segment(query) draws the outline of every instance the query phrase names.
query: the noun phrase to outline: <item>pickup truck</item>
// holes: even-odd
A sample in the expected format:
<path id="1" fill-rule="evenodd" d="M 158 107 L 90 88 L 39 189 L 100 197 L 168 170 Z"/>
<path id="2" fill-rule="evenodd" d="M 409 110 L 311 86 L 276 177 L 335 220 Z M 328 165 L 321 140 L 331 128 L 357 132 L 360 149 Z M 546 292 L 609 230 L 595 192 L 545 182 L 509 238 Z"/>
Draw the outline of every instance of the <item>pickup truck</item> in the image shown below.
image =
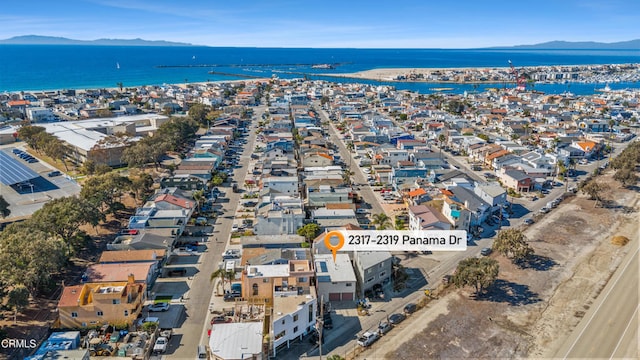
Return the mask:
<path id="1" fill-rule="evenodd" d="M 165 337 L 159 337 L 156 341 L 153 348 L 153 351 L 157 353 L 162 353 L 166 352 L 168 344 L 168 339 Z"/>
<path id="2" fill-rule="evenodd" d="M 359 345 L 363 347 L 367 347 L 369 346 L 379 339 L 379 334 L 376 332 L 370 332 L 368 331 L 358 338 L 357 343 Z"/>

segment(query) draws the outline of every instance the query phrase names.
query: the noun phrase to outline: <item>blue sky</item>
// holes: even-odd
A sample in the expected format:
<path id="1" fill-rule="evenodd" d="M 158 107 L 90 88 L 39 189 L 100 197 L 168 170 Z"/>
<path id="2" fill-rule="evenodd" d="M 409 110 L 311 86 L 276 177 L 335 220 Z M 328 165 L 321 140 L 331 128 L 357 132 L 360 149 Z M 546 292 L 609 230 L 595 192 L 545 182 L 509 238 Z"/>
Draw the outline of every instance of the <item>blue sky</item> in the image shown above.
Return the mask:
<path id="1" fill-rule="evenodd" d="M 553 40 L 614 42 L 640 38 L 640 0 L 545 0 L 529 1 L 477 0 L 403 1 L 317 0 L 313 1 L 265 0 L 226 1 L 210 0 L 24 0 L 3 2 L 0 8 L 0 39 L 29 34 L 57 36 L 86 40 L 105 38 L 166 40 L 213 46 L 302 47 L 407 48 L 467 48 L 538 43 Z"/>

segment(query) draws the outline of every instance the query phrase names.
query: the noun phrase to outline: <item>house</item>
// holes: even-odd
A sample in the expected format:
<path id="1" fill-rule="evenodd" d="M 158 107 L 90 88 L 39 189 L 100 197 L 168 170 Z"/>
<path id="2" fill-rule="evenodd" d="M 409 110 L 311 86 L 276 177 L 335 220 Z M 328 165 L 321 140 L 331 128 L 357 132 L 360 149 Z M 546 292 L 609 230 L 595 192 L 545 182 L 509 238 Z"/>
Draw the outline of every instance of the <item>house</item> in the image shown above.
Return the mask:
<path id="1" fill-rule="evenodd" d="M 293 196 L 299 196 L 299 182 L 297 176 L 282 176 L 280 177 L 272 176 L 269 177 L 263 177 L 261 181 L 262 185 L 262 189 L 267 190 L 270 192 L 275 193 L 287 194 Z"/>
<path id="2" fill-rule="evenodd" d="M 434 208 L 426 205 L 416 205 L 414 206 L 409 206 L 408 212 L 409 220 L 409 230 L 415 231 L 430 230 L 451 230 L 451 224 L 448 220 L 441 212 Z"/>
<path id="3" fill-rule="evenodd" d="M 89 349 L 84 346 L 81 349 L 81 335 L 79 331 L 66 331 L 62 332 L 54 332 L 44 341 L 42 343 L 33 356 L 24 357 L 25 360 L 43 360 L 66 359 L 90 360 L 90 354 Z"/>
<path id="4" fill-rule="evenodd" d="M 330 185 L 321 185 L 317 187 L 307 186 L 306 187 L 307 194 L 306 195 L 307 207 L 314 208 L 324 207 L 328 204 L 353 204 L 353 198 L 350 188 L 342 187 L 334 187 Z"/>
<path id="5" fill-rule="evenodd" d="M 358 223 L 354 209 L 330 209 L 326 208 L 320 208 L 312 211 L 312 220 L 317 223 L 321 227 L 327 229 L 332 229 L 338 227 L 345 226 L 348 224 L 356 224 Z"/>
<path id="6" fill-rule="evenodd" d="M 248 299 L 259 300 L 263 299 L 271 302 L 276 296 L 299 295 L 306 295 L 311 293 L 312 285 L 312 281 L 314 274 L 309 261 L 305 259 L 303 260 L 291 260 L 286 264 L 262 265 L 247 265 L 242 273 L 242 292 L 243 298 Z"/>
<path id="7" fill-rule="evenodd" d="M 534 182 L 532 178 L 523 171 L 515 169 L 508 167 L 504 167 L 497 173 L 500 179 L 505 187 L 514 189 L 517 192 L 528 192 L 532 190 L 534 186 Z"/>
<path id="8" fill-rule="evenodd" d="M 309 152 L 304 154 L 302 160 L 302 167 L 323 167 L 332 165 L 334 160 L 332 156 L 324 152 L 316 151 L 314 152 Z"/>
<path id="9" fill-rule="evenodd" d="M 360 284 L 361 296 L 364 297 L 366 292 L 373 289 L 375 285 L 383 286 L 387 284 L 391 281 L 392 267 L 392 257 L 390 252 L 386 251 L 363 251 L 361 252 L 355 252 L 353 259 L 356 275 Z"/>
<path id="10" fill-rule="evenodd" d="M 207 180 L 201 177 L 187 173 L 183 174 L 176 174 L 172 176 L 160 178 L 160 185 L 162 189 L 172 187 L 176 187 L 182 190 L 200 190 L 205 189 L 207 184 Z"/>
<path id="11" fill-rule="evenodd" d="M 164 263 L 166 251 L 162 249 L 146 249 L 142 250 L 129 250 L 103 251 L 97 263 L 106 264 L 117 263 L 121 264 L 132 263 L 142 263 L 151 262 L 159 264 L 160 266 Z"/>
<path id="12" fill-rule="evenodd" d="M 136 282 L 146 284 L 150 287 L 155 281 L 158 269 L 157 263 L 151 262 L 139 262 L 137 263 L 103 263 L 90 265 L 85 271 L 82 277 L 83 282 L 90 283 L 102 283 L 127 281 L 133 275 Z"/>
<path id="13" fill-rule="evenodd" d="M 507 199 L 507 195 L 505 190 L 497 184 L 493 183 L 482 183 L 476 185 L 473 190 L 475 194 L 494 209 L 492 211 L 506 203 Z"/>
<path id="14" fill-rule="evenodd" d="M 261 207 L 257 210 L 257 214 L 255 228 L 256 235 L 269 235 L 296 234 L 298 228 L 304 226 L 305 213 L 304 213 L 301 199 L 288 196 L 274 196 L 272 200 L 266 205 Z"/>
<path id="15" fill-rule="evenodd" d="M 82 285 L 68 286 L 64 287 L 57 307 L 59 316 L 59 327 L 64 328 L 74 329 L 81 328 L 95 328 L 107 324 L 125 327 L 132 324 L 141 312 L 146 298 L 146 284 L 136 282 L 133 276 L 129 276 L 128 281 L 122 282 L 100 283 L 86 283 Z"/>
<path id="16" fill-rule="evenodd" d="M 260 360 L 265 359 L 269 356 L 263 352 L 263 343 L 264 337 L 263 333 L 264 327 L 263 322 L 238 322 L 236 323 L 230 323 L 216 324 L 211 327 L 211 331 L 208 342 L 209 352 L 213 360 L 228 360 L 251 359 Z"/>
<path id="17" fill-rule="evenodd" d="M 428 195 L 425 189 L 421 188 L 417 188 L 419 189 L 412 190 L 406 193 L 406 197 L 409 202 L 413 205 L 418 205 L 431 199 Z"/>
<path id="18" fill-rule="evenodd" d="M 448 189 L 453 195 L 452 199 L 461 204 L 470 212 L 469 222 L 471 226 L 479 225 L 486 220 L 491 213 L 493 208 L 493 206 L 485 201 L 478 195 L 475 192 L 475 188 L 472 189 L 464 187 L 457 186 Z M 503 203 L 506 198 L 506 192 L 500 187 L 496 185 L 484 189 L 489 191 L 494 190 L 494 193 L 498 193 Z M 496 202 L 498 199 L 493 198 Z M 443 206 L 443 213 L 445 206 Z"/>
<path id="19" fill-rule="evenodd" d="M 382 158 L 377 160 L 377 164 L 381 165 L 385 164 L 395 168 L 398 164 L 398 162 L 403 161 L 409 161 L 409 152 L 405 149 L 399 149 L 387 148 L 381 150 L 379 154 Z"/>
<path id="20" fill-rule="evenodd" d="M 288 348 L 291 341 L 300 340 L 306 335 L 314 330 L 316 323 L 316 315 L 318 312 L 318 305 L 314 290 L 311 294 L 302 295 L 292 294 L 277 296 L 273 299 L 273 313 L 271 327 L 271 334 L 273 337 L 273 353 L 275 357 L 278 348 L 286 346 Z"/>
<path id="21" fill-rule="evenodd" d="M 453 230 L 470 230 L 471 215 L 471 211 L 465 207 L 463 203 L 459 202 L 454 199 L 447 197 L 445 197 L 442 210 L 442 214 L 453 224 Z"/>
<path id="22" fill-rule="evenodd" d="M 355 274 L 348 254 L 342 253 L 337 253 L 335 263 L 332 254 L 316 254 L 314 257 L 316 277 L 316 288 L 318 297 L 324 301 L 353 301 L 356 297 L 356 287 L 357 279 Z"/>

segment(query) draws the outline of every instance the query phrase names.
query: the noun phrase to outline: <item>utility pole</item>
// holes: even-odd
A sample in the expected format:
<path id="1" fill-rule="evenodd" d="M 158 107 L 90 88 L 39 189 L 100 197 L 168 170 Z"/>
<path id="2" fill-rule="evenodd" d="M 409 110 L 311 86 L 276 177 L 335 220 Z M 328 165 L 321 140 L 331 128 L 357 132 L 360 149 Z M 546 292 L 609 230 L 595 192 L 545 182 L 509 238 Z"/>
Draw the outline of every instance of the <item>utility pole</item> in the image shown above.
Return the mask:
<path id="1" fill-rule="evenodd" d="M 317 329 L 319 336 L 319 359 L 322 360 L 322 356 L 323 330 L 324 325 L 323 308 L 323 296 L 322 294 L 320 301 L 320 316 L 317 322 L 317 327 L 319 324 L 319 328 Z"/>

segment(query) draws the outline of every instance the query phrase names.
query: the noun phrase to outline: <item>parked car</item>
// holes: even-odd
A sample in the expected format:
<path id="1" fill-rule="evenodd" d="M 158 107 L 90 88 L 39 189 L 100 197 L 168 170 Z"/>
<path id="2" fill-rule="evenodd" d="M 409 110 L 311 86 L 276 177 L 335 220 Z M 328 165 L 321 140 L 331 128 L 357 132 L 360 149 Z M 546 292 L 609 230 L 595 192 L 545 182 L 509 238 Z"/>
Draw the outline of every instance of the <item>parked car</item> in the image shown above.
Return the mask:
<path id="1" fill-rule="evenodd" d="M 379 339 L 379 336 L 377 332 L 372 332 L 366 331 L 362 336 L 358 337 L 357 344 L 363 347 L 367 347 L 369 346 Z"/>
<path id="2" fill-rule="evenodd" d="M 333 324 L 331 314 L 329 313 L 324 313 L 323 316 L 323 327 L 327 329 L 331 329 L 333 328 Z"/>
<path id="3" fill-rule="evenodd" d="M 487 247 L 483 248 L 482 248 L 480 253 L 482 254 L 480 255 L 486 256 L 490 255 L 492 253 L 492 249 Z"/>
<path id="4" fill-rule="evenodd" d="M 410 314 L 416 311 L 417 309 L 417 305 L 413 303 L 409 303 L 404 307 L 404 311 L 406 314 Z"/>
<path id="5" fill-rule="evenodd" d="M 171 268 L 167 271 L 167 275 L 170 276 L 182 276 L 186 275 L 187 271 L 186 268 L 178 267 L 180 268 Z"/>
<path id="6" fill-rule="evenodd" d="M 227 290 L 224 295 L 223 297 L 224 301 L 233 301 L 237 298 L 239 298 L 241 297 L 241 293 L 237 291 L 229 291 Z"/>
<path id="7" fill-rule="evenodd" d="M 148 306 L 148 311 L 151 312 L 161 312 L 168 311 L 170 306 L 169 303 L 165 302 L 157 302 L 159 303 L 155 303 Z"/>
<path id="8" fill-rule="evenodd" d="M 56 170 L 54 171 L 52 171 L 47 174 L 48 177 L 52 177 L 59 176 L 62 174 L 60 171 Z"/>
<path id="9" fill-rule="evenodd" d="M 389 316 L 389 320 L 390 324 L 395 325 L 399 324 L 400 323 L 405 320 L 406 316 L 404 314 L 400 313 L 395 313 Z"/>
<path id="10" fill-rule="evenodd" d="M 164 337 L 159 337 L 156 341 L 153 348 L 153 351 L 157 353 L 162 353 L 166 352 L 168 345 L 168 339 Z"/>
<path id="11" fill-rule="evenodd" d="M 534 222 L 535 221 L 531 218 L 528 218 L 524 219 L 524 224 L 529 225 L 533 224 Z"/>
<path id="12" fill-rule="evenodd" d="M 378 330 L 379 335 L 383 335 L 387 333 L 391 330 L 392 327 L 390 323 L 385 321 L 383 321 L 378 324 Z"/>

